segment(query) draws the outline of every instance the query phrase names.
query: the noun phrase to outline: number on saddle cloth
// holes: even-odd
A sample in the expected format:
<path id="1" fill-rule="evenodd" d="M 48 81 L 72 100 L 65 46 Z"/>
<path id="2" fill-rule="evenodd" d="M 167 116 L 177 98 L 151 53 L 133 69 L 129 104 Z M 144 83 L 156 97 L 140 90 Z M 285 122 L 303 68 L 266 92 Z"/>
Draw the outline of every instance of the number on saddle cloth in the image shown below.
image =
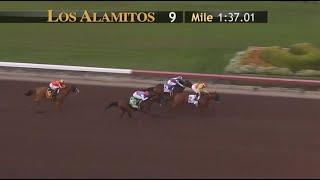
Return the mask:
<path id="1" fill-rule="evenodd" d="M 174 86 L 174 85 L 165 84 L 164 87 L 164 92 L 171 92 L 173 90 Z"/>
<path id="2" fill-rule="evenodd" d="M 189 95 L 188 98 L 188 103 L 194 103 L 195 101 L 195 96 L 197 95 Z"/>

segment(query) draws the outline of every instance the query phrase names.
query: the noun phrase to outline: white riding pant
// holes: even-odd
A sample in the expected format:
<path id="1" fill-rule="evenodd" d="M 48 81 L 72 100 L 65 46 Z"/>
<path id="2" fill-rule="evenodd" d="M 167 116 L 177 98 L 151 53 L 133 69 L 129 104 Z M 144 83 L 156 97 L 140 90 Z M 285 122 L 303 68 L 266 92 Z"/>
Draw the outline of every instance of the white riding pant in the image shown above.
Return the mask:
<path id="1" fill-rule="evenodd" d="M 52 90 L 56 90 L 60 88 L 59 86 L 56 86 L 51 83 L 50 82 L 49 86 Z"/>
<path id="2" fill-rule="evenodd" d="M 175 86 L 177 83 L 171 80 L 169 80 L 168 79 L 167 84 L 171 86 Z"/>
<path id="3" fill-rule="evenodd" d="M 134 98 L 140 99 L 144 101 L 144 100 L 149 99 L 143 95 L 145 94 L 141 94 L 137 92 L 134 92 L 133 97 L 136 97 Z"/>
<path id="4" fill-rule="evenodd" d="M 196 85 L 195 84 L 191 86 L 191 89 L 196 93 L 200 94 L 200 91 L 196 89 Z"/>
<path id="5" fill-rule="evenodd" d="M 194 100 L 196 101 L 200 99 L 200 95 L 201 95 L 200 91 L 196 89 L 196 85 L 195 84 L 191 86 L 191 88 L 197 95 L 193 98 L 195 98 Z M 196 96 L 197 96 L 198 97 L 196 97 Z"/>

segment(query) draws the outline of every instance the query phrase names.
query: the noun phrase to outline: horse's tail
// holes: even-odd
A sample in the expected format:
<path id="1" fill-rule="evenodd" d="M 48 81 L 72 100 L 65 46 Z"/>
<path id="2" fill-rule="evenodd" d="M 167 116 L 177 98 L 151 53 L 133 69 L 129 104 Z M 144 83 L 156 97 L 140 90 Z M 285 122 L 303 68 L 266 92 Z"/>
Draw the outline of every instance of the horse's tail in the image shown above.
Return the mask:
<path id="1" fill-rule="evenodd" d="M 118 102 L 111 102 L 107 107 L 106 105 L 105 110 L 107 110 L 112 107 L 114 106 L 118 106 Z"/>
<path id="2" fill-rule="evenodd" d="M 35 90 L 33 89 L 29 90 L 23 94 L 26 96 L 30 96 L 35 93 Z"/>

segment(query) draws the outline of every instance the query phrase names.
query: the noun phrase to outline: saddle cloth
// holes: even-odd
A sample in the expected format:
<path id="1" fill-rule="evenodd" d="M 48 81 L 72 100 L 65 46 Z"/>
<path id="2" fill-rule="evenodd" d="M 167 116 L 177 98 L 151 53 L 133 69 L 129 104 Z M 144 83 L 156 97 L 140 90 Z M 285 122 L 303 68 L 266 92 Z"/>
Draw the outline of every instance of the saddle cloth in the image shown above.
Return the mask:
<path id="1" fill-rule="evenodd" d="M 170 86 L 168 84 L 164 84 L 164 92 L 170 92 Z"/>
<path id="2" fill-rule="evenodd" d="M 192 103 L 192 105 L 195 101 L 195 96 L 197 95 L 189 95 L 188 98 L 188 103 Z"/>
<path id="3" fill-rule="evenodd" d="M 129 101 L 129 103 L 131 106 L 132 107 L 138 109 L 140 108 L 140 102 L 141 104 L 142 100 L 140 100 L 132 96 Z"/>

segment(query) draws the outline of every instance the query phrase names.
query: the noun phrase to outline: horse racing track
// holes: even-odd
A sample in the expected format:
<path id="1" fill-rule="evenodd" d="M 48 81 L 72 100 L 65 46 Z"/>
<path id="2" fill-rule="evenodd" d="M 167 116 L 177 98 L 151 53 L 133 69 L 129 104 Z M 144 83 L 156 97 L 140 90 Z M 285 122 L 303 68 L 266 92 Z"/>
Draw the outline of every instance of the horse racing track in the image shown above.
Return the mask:
<path id="1" fill-rule="evenodd" d="M 193 110 L 191 106 L 183 107 L 177 111 L 168 113 L 155 103 L 152 110 L 157 114 L 154 118 L 135 111 L 133 120 L 126 117 L 120 120 L 118 109 L 114 108 L 104 112 L 104 107 L 113 100 L 128 96 L 133 89 L 122 88 L 100 87 L 79 85 L 80 92 L 79 96 L 71 95 L 66 100 L 61 112 L 54 112 L 49 105 L 42 106 L 47 112 L 35 113 L 30 98 L 22 94 L 30 88 L 46 85 L 42 83 L 0 81 L 1 91 L 0 111 L 1 115 L 0 126 L 1 130 L 0 171 L 0 178 L 152 178 L 174 178 L 269 177 L 320 177 L 320 155 L 320 100 L 221 94 L 221 104 L 214 104 L 214 110 L 202 114 Z"/>

